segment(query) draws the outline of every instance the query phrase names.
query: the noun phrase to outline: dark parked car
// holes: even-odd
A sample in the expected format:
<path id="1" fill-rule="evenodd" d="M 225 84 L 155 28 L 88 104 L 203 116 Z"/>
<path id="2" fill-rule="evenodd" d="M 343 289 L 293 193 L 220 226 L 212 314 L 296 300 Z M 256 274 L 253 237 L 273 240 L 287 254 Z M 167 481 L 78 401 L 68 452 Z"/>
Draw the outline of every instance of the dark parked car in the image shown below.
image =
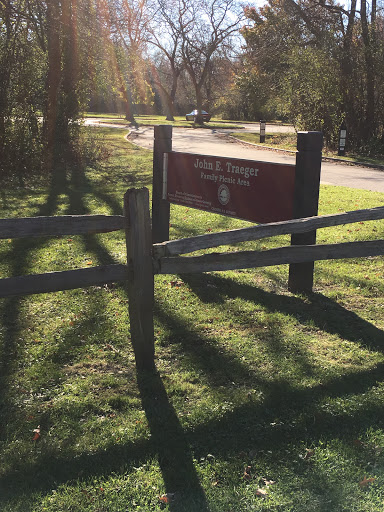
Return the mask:
<path id="1" fill-rule="evenodd" d="M 196 109 L 190 113 L 186 115 L 186 120 L 189 121 L 196 121 L 197 116 L 198 114 L 198 110 Z M 204 122 L 209 122 L 211 118 L 211 114 L 207 113 L 207 112 L 203 110 L 201 111 L 202 117 Z"/>

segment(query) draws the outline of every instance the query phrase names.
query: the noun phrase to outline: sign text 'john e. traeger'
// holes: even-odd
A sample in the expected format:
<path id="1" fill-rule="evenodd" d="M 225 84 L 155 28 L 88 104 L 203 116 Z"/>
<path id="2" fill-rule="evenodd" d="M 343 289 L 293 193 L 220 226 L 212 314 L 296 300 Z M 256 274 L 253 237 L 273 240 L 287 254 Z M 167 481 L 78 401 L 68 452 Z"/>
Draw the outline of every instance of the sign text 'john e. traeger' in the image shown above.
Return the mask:
<path id="1" fill-rule="evenodd" d="M 292 219 L 295 173 L 295 165 L 272 163 L 184 153 L 172 152 L 165 155 L 163 198 L 170 202 L 207 211 L 260 223 L 266 223 Z"/>

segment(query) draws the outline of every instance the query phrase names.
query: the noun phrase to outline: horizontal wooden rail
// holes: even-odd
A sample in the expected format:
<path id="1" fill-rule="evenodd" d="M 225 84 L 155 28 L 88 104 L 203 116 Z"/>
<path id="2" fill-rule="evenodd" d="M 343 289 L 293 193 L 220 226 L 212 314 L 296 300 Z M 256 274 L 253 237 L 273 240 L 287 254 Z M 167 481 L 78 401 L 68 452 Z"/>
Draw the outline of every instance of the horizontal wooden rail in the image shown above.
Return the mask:
<path id="1" fill-rule="evenodd" d="M 309 262 L 321 260 L 376 256 L 384 254 L 384 239 L 383 240 L 369 241 L 321 245 L 302 245 L 283 247 L 261 252 L 245 251 L 220 254 L 216 253 L 207 255 L 187 257 L 164 257 L 156 262 L 155 272 L 159 274 L 177 274 L 232 270 L 285 264 Z"/>
<path id="2" fill-rule="evenodd" d="M 26 295 L 60 291 L 104 284 L 116 281 L 127 280 L 128 273 L 127 266 L 120 264 L 102 266 L 73 270 L 31 275 L 6 278 L 0 280 L 0 297 L 5 297 L 19 295 Z"/>
<path id="3" fill-rule="evenodd" d="M 304 218 L 259 225 L 225 232 L 213 233 L 177 240 L 164 242 L 153 246 L 154 253 L 154 257 L 158 258 L 193 252 L 199 250 L 242 242 L 256 240 L 272 236 L 312 231 L 316 229 L 364 221 L 384 219 L 384 207 L 375 208 L 321 216 Z"/>
<path id="4" fill-rule="evenodd" d="M 20 218 L 0 219 L 0 239 L 49 236 L 78 235 L 116 231 L 124 228 L 125 219 L 124 216 L 115 215 L 111 216 L 103 215 L 79 215 L 69 216 L 45 217 L 34 217 Z"/>

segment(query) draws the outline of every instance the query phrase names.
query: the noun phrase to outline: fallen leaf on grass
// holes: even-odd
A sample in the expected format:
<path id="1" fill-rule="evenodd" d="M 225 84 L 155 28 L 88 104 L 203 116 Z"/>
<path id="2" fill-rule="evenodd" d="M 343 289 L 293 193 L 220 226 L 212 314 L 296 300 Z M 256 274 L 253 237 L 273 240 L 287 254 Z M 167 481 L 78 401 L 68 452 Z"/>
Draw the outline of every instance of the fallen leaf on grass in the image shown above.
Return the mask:
<path id="1" fill-rule="evenodd" d="M 119 350 L 115 348 L 115 347 L 110 344 L 106 344 L 104 348 L 105 350 L 109 350 L 117 353 L 119 352 Z"/>
<path id="2" fill-rule="evenodd" d="M 244 471 L 243 475 L 243 479 L 248 481 L 251 480 L 252 477 L 250 473 L 252 468 L 250 467 L 252 466 L 247 466 Z"/>
<path id="3" fill-rule="evenodd" d="M 38 427 L 33 430 L 34 435 L 32 439 L 34 441 L 35 441 L 39 440 L 41 435 L 40 430 L 40 424 Z"/>
<path id="4" fill-rule="evenodd" d="M 359 484 L 360 488 L 362 488 L 366 487 L 371 483 L 372 483 L 377 479 L 373 478 L 369 478 L 367 479 L 365 475 L 364 478 L 361 482 L 360 480 Z"/>
<path id="5" fill-rule="evenodd" d="M 267 486 L 273 485 L 277 482 L 272 480 L 268 480 L 265 478 L 263 478 L 261 479 L 263 483 Z"/>
<path id="6" fill-rule="evenodd" d="M 308 460 L 309 459 L 315 454 L 315 450 L 313 449 L 308 449 L 307 447 L 305 455 L 299 455 L 300 458 L 304 460 Z"/>
<path id="7" fill-rule="evenodd" d="M 163 494 L 159 499 L 160 502 L 164 504 L 168 504 L 175 499 L 175 493 L 165 493 L 167 494 Z"/>
<path id="8" fill-rule="evenodd" d="M 315 454 L 315 450 L 313 449 L 306 449 L 306 453 L 304 457 L 304 459 L 308 459 L 314 455 Z"/>
<path id="9" fill-rule="evenodd" d="M 172 286 L 170 287 L 174 287 L 178 288 L 184 284 L 183 281 L 175 280 L 174 281 L 170 281 L 170 283 L 168 283 Z"/>
<path id="10" fill-rule="evenodd" d="M 267 490 L 259 488 L 256 491 L 256 496 L 262 497 L 266 499 L 267 493 L 268 495 Z"/>

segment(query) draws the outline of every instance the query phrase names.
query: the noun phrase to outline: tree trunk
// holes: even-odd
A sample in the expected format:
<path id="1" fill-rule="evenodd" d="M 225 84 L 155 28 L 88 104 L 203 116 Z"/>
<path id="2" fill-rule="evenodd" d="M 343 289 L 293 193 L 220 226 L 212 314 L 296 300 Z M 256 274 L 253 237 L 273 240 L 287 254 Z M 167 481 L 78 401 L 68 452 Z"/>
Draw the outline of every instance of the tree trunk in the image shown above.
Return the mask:
<path id="1" fill-rule="evenodd" d="M 174 121 L 174 113 L 173 102 L 171 96 L 165 88 L 160 82 L 160 80 L 155 78 L 155 87 L 157 88 L 160 98 L 162 107 L 165 110 L 166 120 L 170 121 Z"/>
<path id="2" fill-rule="evenodd" d="M 62 32 L 63 36 L 62 49 L 63 70 L 62 91 L 62 107 L 60 112 L 61 116 L 60 121 L 63 148 L 68 159 L 73 157 L 72 141 L 73 133 L 71 133 L 73 123 L 77 121 L 79 117 L 79 106 L 77 88 L 78 84 L 79 64 L 78 60 L 77 29 L 77 0 L 61 0 L 62 10 Z"/>
<path id="3" fill-rule="evenodd" d="M 195 87 L 197 106 L 197 115 L 195 118 L 195 123 L 199 125 L 201 125 L 204 123 L 202 113 L 202 106 L 203 100 L 201 87 L 197 86 Z"/>
<path id="4" fill-rule="evenodd" d="M 8 101 L 9 87 L 11 74 L 12 60 L 11 55 L 15 52 L 11 48 L 12 37 L 13 31 L 12 32 L 11 9 L 11 2 L 7 1 L 5 6 L 2 11 L 3 23 L 5 27 L 5 36 L 0 63 L 0 164 L 4 161 L 4 157 L 6 134 L 6 118 L 8 114 Z"/>
<path id="5" fill-rule="evenodd" d="M 367 15 L 367 7 L 366 0 L 361 0 L 361 10 L 360 10 L 362 30 L 362 37 L 364 45 L 364 50 L 366 78 L 366 110 L 364 132 L 363 136 L 366 141 L 370 139 L 375 132 L 376 125 L 375 122 L 375 78 L 374 61 L 372 43 L 369 31 L 369 25 Z"/>
<path id="6" fill-rule="evenodd" d="M 44 167 L 47 172 L 51 171 L 53 166 L 55 146 L 56 146 L 56 125 L 58 113 L 58 99 L 61 77 L 61 59 L 60 36 L 60 9 L 58 0 L 47 2 L 47 35 L 48 57 L 48 71 L 46 89 L 47 99 L 43 133 L 45 150 Z"/>
<path id="7" fill-rule="evenodd" d="M 360 137 L 359 118 L 356 107 L 356 99 L 355 82 L 353 76 L 354 65 L 352 51 L 352 44 L 356 19 L 356 8 L 357 0 L 351 0 L 351 7 L 348 16 L 348 21 L 343 40 L 341 50 L 342 50 L 340 67 L 341 71 L 341 76 L 343 100 L 343 107 L 346 117 L 346 122 L 349 133 L 350 140 L 357 142 Z"/>
<path id="8" fill-rule="evenodd" d="M 131 123 L 129 124 L 136 125 L 137 125 L 137 123 L 134 117 L 133 110 L 133 106 L 131 96 L 129 92 L 128 88 L 123 81 L 122 76 L 121 78 L 121 82 L 120 91 L 122 95 L 124 104 L 125 112 L 125 119 Z"/>
<path id="9" fill-rule="evenodd" d="M 175 113 L 174 104 L 176 96 L 177 89 L 179 76 L 180 76 L 181 70 L 176 69 L 176 68 L 173 64 L 172 67 L 172 85 L 171 90 L 169 96 L 169 102 L 170 118 L 167 117 L 167 121 L 168 120 L 174 121 L 174 115 Z"/>

